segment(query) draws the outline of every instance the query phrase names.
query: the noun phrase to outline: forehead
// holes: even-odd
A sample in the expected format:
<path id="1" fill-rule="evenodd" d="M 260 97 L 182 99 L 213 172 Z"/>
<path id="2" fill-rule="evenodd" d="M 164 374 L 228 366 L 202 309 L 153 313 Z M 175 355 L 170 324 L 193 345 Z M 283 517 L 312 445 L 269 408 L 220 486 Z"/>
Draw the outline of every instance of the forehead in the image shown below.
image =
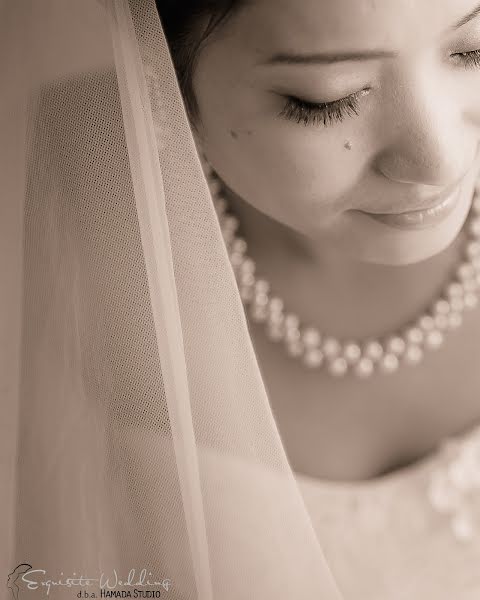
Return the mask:
<path id="1" fill-rule="evenodd" d="M 458 21 L 476 8 L 480 0 L 249 0 L 233 21 L 233 30 L 242 35 L 244 42 L 249 41 L 260 53 L 265 47 L 286 49 L 290 46 L 298 51 L 305 46 L 305 50 L 320 49 L 325 50 L 348 46 L 361 48 L 402 45 L 408 39 L 421 41 L 439 37 Z"/>

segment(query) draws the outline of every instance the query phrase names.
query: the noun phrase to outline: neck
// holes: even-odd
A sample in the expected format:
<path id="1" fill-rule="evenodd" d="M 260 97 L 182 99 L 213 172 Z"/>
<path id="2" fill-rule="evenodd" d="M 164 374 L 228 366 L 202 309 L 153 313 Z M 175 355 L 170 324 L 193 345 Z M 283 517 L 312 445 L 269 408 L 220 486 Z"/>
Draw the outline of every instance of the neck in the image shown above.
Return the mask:
<path id="1" fill-rule="evenodd" d="M 425 311 L 433 300 L 437 298 L 446 282 L 450 279 L 453 267 L 459 262 L 465 240 L 463 230 L 444 251 L 424 261 L 404 266 L 390 266 L 361 262 L 336 254 L 327 248 L 320 248 L 305 236 L 263 214 L 227 189 L 224 195 L 233 213 L 238 217 L 240 224 L 237 234 L 244 238 L 248 245 L 247 253 L 257 264 L 256 276 L 270 281 L 273 295 L 281 297 L 285 303 L 287 312 L 297 313 L 302 324 L 316 326 L 322 333 L 344 339 L 360 340 L 371 337 L 380 337 L 398 330 Z"/>

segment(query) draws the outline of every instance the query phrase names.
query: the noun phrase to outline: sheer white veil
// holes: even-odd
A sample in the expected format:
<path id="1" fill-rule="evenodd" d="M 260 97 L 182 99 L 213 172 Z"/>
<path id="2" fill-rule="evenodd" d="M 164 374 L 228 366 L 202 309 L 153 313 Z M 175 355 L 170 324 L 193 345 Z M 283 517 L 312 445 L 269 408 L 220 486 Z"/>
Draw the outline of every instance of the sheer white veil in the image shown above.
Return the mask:
<path id="1" fill-rule="evenodd" d="M 0 297 L 0 376 L 2 416 L 0 434 L 0 555 L 2 599 L 75 598 L 81 590 L 100 599 L 100 588 L 116 591 L 158 591 L 157 597 L 188 600 L 278 599 L 329 600 L 341 597 L 285 453 L 258 366 L 236 282 L 188 120 L 154 0 L 19 0 L 0 2 L 1 147 L 0 259 L 2 283 Z"/>

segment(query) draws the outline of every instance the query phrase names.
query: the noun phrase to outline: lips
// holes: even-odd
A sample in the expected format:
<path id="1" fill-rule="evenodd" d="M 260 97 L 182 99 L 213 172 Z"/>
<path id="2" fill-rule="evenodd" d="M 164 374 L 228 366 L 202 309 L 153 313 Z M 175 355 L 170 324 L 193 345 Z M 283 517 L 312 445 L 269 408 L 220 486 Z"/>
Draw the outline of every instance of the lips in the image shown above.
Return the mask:
<path id="1" fill-rule="evenodd" d="M 390 209 L 379 211 L 368 211 L 359 209 L 360 211 L 368 214 L 381 215 L 399 215 L 407 213 L 411 213 L 420 212 L 434 208 L 440 205 L 457 191 L 459 187 L 457 183 L 456 185 L 445 190 L 440 194 L 430 196 L 427 198 L 413 198 L 407 199 L 404 197 L 398 202 L 392 205 Z M 400 206 L 402 210 L 398 210 Z"/>
<path id="2" fill-rule="evenodd" d="M 363 213 L 365 218 L 375 220 L 394 228 L 408 230 L 416 230 L 429 228 L 438 226 L 452 214 L 458 204 L 461 189 L 459 186 L 457 190 L 444 200 L 433 207 L 423 210 L 419 210 L 393 214 L 381 214 Z"/>

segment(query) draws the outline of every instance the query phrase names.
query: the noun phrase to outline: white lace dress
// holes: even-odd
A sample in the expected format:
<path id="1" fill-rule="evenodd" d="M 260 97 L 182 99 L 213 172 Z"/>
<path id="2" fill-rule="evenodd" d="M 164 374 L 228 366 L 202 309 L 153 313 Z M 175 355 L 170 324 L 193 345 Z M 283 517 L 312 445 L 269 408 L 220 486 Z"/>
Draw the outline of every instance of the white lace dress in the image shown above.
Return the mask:
<path id="1" fill-rule="evenodd" d="M 480 425 L 463 435 L 448 439 L 436 452 L 417 462 L 385 476 L 364 482 L 337 482 L 320 480 L 296 473 L 297 481 L 328 560 L 345 600 L 480 600 Z"/>

